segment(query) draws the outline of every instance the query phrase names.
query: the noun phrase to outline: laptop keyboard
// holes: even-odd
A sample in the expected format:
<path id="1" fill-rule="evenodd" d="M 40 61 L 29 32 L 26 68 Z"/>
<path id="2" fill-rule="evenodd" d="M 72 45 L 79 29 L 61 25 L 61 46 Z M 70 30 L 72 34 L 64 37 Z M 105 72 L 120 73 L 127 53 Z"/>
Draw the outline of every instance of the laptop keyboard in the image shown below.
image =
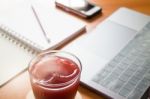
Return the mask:
<path id="1" fill-rule="evenodd" d="M 93 77 L 93 81 L 114 92 L 128 99 L 140 99 L 140 98 L 144 93 L 146 90 L 150 85 L 150 22 L 149 22 L 124 48 L 119 52 L 117 56 L 116 56 L 100 71 Z"/>

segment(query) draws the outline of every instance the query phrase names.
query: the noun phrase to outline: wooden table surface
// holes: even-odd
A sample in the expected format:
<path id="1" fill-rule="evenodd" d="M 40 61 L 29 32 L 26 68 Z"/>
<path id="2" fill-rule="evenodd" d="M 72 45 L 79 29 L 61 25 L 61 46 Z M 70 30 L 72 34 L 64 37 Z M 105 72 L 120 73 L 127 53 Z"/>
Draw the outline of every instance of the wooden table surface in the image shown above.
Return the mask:
<path id="1" fill-rule="evenodd" d="M 127 7 L 143 13 L 150 15 L 150 0 L 89 0 L 92 2 L 103 8 L 102 13 L 89 20 L 82 19 L 78 17 L 76 18 L 78 18 L 86 23 L 87 23 L 87 31 L 91 31 L 95 26 L 106 18 L 110 15 L 116 10 L 120 7 Z M 27 94 L 31 89 L 30 83 L 29 80 L 29 76 L 27 71 L 25 71 L 15 78 L 8 83 L 4 86 L 0 88 L 0 99 L 26 99 Z M 83 99 L 103 99 L 105 98 L 100 95 L 99 95 L 92 91 L 86 88 L 81 85 L 80 84 L 79 91 L 81 94 Z M 73 16 L 75 15 L 70 15 Z"/>

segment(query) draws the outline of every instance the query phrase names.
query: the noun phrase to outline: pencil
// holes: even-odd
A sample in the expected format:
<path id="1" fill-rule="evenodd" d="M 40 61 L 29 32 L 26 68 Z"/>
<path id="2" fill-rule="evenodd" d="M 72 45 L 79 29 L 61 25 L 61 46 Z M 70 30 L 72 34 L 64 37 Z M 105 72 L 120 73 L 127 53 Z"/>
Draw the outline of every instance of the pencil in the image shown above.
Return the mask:
<path id="1" fill-rule="evenodd" d="M 32 10 L 36 19 L 37 20 L 40 27 L 44 35 L 44 36 L 48 43 L 50 43 L 50 39 L 45 31 L 43 27 L 37 14 L 33 6 L 31 5 Z"/>

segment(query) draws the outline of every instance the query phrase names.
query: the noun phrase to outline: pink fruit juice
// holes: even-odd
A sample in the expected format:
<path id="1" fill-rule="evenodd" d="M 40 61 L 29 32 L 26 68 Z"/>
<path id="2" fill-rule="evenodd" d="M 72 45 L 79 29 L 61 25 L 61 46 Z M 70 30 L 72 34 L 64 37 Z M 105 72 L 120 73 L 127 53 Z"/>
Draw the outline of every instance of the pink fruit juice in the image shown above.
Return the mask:
<path id="1" fill-rule="evenodd" d="M 75 96 L 79 85 L 79 83 L 81 68 L 73 61 L 71 59 L 59 56 L 51 56 L 47 55 L 40 58 L 33 62 L 32 66 L 29 67 L 30 78 L 33 91 L 34 95 L 36 99 L 74 99 Z"/>

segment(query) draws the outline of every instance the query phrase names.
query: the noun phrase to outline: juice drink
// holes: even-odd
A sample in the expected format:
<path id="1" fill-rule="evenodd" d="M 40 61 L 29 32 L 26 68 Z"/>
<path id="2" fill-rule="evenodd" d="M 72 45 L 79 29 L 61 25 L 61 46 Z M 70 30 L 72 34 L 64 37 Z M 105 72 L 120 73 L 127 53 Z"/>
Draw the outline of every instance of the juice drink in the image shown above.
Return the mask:
<path id="1" fill-rule="evenodd" d="M 52 54 L 45 53 L 41 55 L 37 58 L 32 61 L 29 67 L 30 78 L 33 91 L 34 94 L 36 99 L 74 99 L 75 96 L 79 85 L 80 75 L 81 71 L 80 62 L 78 63 L 67 57 L 59 55 L 57 51 L 57 53 L 56 55 L 51 53 Z"/>

